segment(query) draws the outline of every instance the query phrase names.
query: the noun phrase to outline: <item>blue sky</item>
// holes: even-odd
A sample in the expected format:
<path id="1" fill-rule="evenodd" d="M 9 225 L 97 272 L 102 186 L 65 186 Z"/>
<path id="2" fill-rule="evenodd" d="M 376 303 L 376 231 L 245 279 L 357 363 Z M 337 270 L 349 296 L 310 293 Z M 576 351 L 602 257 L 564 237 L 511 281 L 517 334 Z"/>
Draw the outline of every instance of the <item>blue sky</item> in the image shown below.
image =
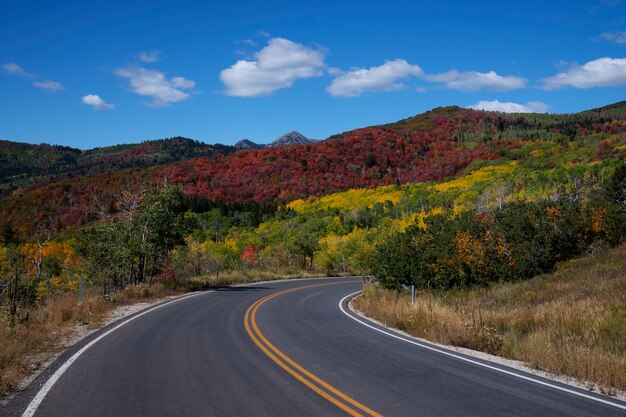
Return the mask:
<path id="1" fill-rule="evenodd" d="M 626 99 L 626 5 L 621 1 L 462 1 L 248 1 L 230 2 L 192 1 L 0 1 L 0 139 L 88 148 L 181 135 L 209 143 L 233 144 L 244 137 L 264 144 L 293 129 L 318 140 L 354 128 L 400 120 L 438 106 L 455 105 L 504 111 L 575 112 Z"/>

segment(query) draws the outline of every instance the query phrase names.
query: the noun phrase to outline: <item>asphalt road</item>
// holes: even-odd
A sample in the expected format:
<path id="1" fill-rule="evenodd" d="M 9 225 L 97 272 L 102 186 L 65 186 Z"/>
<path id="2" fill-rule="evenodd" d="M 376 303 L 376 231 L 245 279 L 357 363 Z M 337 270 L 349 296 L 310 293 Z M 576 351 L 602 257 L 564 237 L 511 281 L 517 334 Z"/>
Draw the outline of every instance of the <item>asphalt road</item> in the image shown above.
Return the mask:
<path id="1" fill-rule="evenodd" d="M 0 415 L 22 415 L 29 404 L 35 416 L 343 416 L 347 415 L 396 416 L 626 416 L 626 404 L 472 358 L 454 356 L 407 342 L 361 324 L 341 310 L 340 300 L 361 288 L 361 279 L 333 279 L 285 281 L 230 288 L 191 296 L 141 314 L 108 334 L 118 323 L 102 330 L 68 351 L 0 411 Z M 35 409 L 32 401 L 49 378 L 66 368 Z M 69 367 L 62 364 L 82 349 Z"/>

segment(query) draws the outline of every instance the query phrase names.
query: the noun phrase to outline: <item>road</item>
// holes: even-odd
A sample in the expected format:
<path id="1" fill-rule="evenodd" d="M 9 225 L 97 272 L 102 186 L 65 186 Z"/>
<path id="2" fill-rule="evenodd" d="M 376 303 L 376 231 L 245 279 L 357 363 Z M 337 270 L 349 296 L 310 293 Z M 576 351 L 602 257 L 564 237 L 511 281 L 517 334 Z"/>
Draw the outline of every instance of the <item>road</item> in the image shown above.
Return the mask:
<path id="1" fill-rule="evenodd" d="M 625 416 L 626 404 L 548 381 L 497 365 L 447 352 L 431 346 L 422 347 L 383 333 L 379 326 L 367 327 L 345 312 L 346 296 L 361 289 L 361 279 L 339 278 L 333 279 L 284 281 L 236 287 L 193 295 L 140 314 L 124 324 L 114 324 L 100 331 L 67 352 L 0 411 L 0 415 L 19 415 L 54 416 L 250 416 L 256 417 L 297 416 Z M 51 376 L 57 380 L 43 396 L 40 390 Z"/>

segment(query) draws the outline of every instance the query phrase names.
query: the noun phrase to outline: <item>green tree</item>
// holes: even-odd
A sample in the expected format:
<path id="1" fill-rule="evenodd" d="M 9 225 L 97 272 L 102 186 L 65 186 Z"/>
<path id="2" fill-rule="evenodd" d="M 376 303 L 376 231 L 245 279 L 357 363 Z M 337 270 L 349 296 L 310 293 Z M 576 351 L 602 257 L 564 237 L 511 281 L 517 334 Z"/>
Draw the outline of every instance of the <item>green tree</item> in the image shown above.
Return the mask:
<path id="1" fill-rule="evenodd" d="M 133 252 L 137 261 L 137 281 L 144 281 L 148 276 L 150 280 L 158 271 L 169 251 L 176 246 L 184 243 L 183 231 L 185 227 L 184 216 L 184 195 L 180 187 L 166 186 L 159 188 L 155 188 L 148 193 L 138 207 L 137 213 L 132 219 L 131 224 Z"/>
<path id="2" fill-rule="evenodd" d="M 0 241 L 4 246 L 0 248 L 0 271 L 2 278 L 2 288 L 0 288 L 0 293 L 6 297 L 7 301 L 8 330 L 12 332 L 15 325 L 23 286 L 22 282 L 26 274 L 26 256 L 18 249 L 21 242 L 17 234 L 11 224 L 6 224 L 0 236 Z"/>
<path id="3" fill-rule="evenodd" d="M 87 271 L 94 280 L 101 284 L 105 293 L 112 289 L 121 288 L 130 283 L 145 282 L 157 274 L 172 249 L 176 246 L 184 243 L 185 218 L 183 193 L 179 187 L 166 186 L 161 188 L 156 188 L 144 194 L 135 195 L 125 201 L 133 201 L 133 204 L 124 204 L 125 209 L 109 219 L 95 224 L 87 229 L 81 234 L 78 244 L 78 251 L 85 258 Z"/>

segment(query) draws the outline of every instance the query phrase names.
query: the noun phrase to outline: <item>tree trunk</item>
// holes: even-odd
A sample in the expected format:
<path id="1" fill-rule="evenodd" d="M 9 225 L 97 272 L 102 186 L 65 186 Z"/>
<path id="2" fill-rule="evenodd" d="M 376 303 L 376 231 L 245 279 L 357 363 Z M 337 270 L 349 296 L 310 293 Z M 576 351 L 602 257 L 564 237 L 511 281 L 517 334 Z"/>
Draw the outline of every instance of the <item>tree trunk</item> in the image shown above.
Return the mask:
<path id="1" fill-rule="evenodd" d="M 145 268 L 145 256 L 141 256 L 139 259 L 138 269 L 137 282 L 143 282 L 144 278 Z"/>
<path id="2" fill-rule="evenodd" d="M 20 276 L 19 271 L 17 263 L 15 266 L 14 275 L 13 279 L 9 282 L 9 294 L 7 294 L 9 299 L 9 320 L 8 325 L 10 332 L 14 329 L 17 313 L 17 299 L 19 287 Z"/>

